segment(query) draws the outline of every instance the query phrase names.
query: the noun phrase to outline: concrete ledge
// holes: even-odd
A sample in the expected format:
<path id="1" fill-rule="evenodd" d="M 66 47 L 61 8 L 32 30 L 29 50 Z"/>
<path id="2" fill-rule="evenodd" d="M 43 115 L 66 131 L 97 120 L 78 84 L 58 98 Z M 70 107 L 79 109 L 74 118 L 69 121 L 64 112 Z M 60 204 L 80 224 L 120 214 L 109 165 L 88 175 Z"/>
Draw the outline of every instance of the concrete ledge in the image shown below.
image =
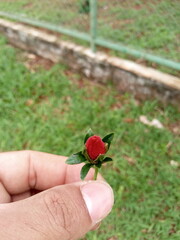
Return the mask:
<path id="1" fill-rule="evenodd" d="M 12 22 L 0 18 L 0 30 L 9 40 L 15 46 L 34 53 L 55 62 L 61 62 L 67 65 L 74 70 L 82 73 L 89 78 L 105 84 L 109 81 L 113 82 L 119 91 L 124 92 L 132 92 L 137 97 L 144 99 L 153 97 L 164 102 L 179 103 L 180 101 L 180 79 L 174 76 L 160 72 L 154 69 L 142 66 L 131 61 L 109 56 L 101 52 L 93 53 L 88 49 L 70 42 L 61 41 L 58 37 L 38 29 L 21 24 Z"/>

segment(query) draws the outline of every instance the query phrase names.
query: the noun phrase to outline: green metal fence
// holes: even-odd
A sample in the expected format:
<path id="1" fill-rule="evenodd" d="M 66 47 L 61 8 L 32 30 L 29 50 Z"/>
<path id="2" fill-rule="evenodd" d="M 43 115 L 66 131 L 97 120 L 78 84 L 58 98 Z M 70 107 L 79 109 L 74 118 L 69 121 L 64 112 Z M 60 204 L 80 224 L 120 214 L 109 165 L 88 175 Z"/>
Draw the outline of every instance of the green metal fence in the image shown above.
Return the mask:
<path id="1" fill-rule="evenodd" d="M 152 0 L 100 0 L 34 0 L 0 0 L 0 16 L 5 17 L 40 27 L 48 29 L 79 39 L 83 40 L 90 44 L 92 51 L 96 51 L 99 46 L 115 51 L 119 53 L 121 57 L 124 54 L 140 59 L 147 60 L 173 69 L 180 70 L 180 66 L 178 52 L 180 31 L 179 33 L 180 14 L 180 5 L 179 0 L 160 0 L 158 1 Z"/>

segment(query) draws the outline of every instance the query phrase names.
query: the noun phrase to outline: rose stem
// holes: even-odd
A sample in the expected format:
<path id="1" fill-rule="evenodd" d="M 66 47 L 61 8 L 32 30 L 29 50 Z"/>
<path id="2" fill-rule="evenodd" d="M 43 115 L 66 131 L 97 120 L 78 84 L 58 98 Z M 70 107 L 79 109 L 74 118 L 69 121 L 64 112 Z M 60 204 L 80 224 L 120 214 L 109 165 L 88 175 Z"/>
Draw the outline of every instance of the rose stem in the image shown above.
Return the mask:
<path id="1" fill-rule="evenodd" d="M 95 171 L 93 180 L 97 180 L 98 170 L 99 170 L 95 165 Z"/>

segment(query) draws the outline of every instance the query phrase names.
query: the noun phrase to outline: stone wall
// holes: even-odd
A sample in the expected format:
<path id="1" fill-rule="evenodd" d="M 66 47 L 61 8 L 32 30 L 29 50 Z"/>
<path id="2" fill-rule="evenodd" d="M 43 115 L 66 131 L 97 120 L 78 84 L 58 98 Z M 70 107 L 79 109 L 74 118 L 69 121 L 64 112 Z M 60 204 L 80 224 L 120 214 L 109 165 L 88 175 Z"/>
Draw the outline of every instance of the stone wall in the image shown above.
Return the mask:
<path id="1" fill-rule="evenodd" d="M 88 78 L 105 84 L 110 80 L 120 92 L 131 92 L 137 97 L 142 99 L 155 98 L 164 102 L 179 103 L 180 101 L 180 79 L 178 78 L 147 67 L 142 66 L 131 61 L 109 56 L 101 52 L 93 53 L 88 49 L 70 42 L 61 41 L 59 37 L 41 30 L 21 24 L 12 22 L 0 18 L 0 30 L 9 40 L 9 42 L 15 46 L 25 50 L 30 51 L 45 58 L 47 58 L 55 62 L 61 62 L 69 66 L 70 68 L 83 74 Z"/>

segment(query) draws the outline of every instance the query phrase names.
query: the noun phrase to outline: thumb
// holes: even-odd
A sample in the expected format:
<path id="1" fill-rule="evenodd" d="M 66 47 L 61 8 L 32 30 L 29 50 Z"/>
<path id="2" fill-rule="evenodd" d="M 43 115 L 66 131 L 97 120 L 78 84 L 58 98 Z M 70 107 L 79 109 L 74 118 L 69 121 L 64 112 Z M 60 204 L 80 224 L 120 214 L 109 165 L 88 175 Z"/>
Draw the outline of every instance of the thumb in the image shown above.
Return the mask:
<path id="1" fill-rule="evenodd" d="M 91 181 L 87 182 L 82 182 L 55 187 L 24 200 L 8 204 L 4 204 L 0 205 L 0 240 L 10 240 L 14 239 L 29 240 L 31 239 L 36 240 L 76 240 L 80 238 L 90 230 L 105 217 L 106 217 L 111 210 L 114 201 L 112 189 L 107 183 L 100 181 Z M 3 224 L 1 227 L 1 221 Z"/>

